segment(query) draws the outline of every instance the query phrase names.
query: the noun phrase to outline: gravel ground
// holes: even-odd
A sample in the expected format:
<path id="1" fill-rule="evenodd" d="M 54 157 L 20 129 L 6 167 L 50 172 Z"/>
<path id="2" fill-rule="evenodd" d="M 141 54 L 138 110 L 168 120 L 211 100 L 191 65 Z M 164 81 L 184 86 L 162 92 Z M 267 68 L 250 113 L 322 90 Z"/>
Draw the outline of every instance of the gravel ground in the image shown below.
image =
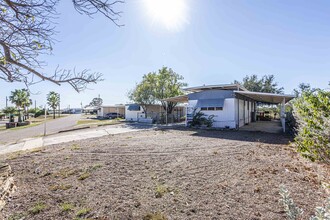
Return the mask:
<path id="1" fill-rule="evenodd" d="M 81 218 L 100 219 L 242 219 L 285 219 L 285 214 L 279 200 L 279 187 L 282 183 L 287 187 L 296 203 L 304 210 L 303 219 L 307 219 L 314 211 L 315 206 L 321 205 L 327 195 L 320 183 L 330 176 L 329 168 L 324 165 L 310 162 L 300 157 L 288 144 L 290 140 L 285 136 L 277 134 L 269 134 L 256 132 L 191 130 L 180 129 L 178 130 L 156 130 L 121 134 L 51 146 L 46 149 L 37 149 L 32 152 L 7 155 L 6 161 L 11 165 L 14 173 L 17 190 L 9 199 L 2 213 L 5 218 L 18 219 L 23 216 L 27 219 L 77 219 Z"/>

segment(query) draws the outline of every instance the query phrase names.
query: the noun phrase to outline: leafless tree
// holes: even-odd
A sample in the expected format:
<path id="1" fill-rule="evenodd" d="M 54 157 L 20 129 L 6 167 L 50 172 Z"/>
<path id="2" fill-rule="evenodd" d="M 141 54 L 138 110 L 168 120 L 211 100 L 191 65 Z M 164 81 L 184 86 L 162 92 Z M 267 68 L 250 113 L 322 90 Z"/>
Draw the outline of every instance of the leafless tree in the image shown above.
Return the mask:
<path id="1" fill-rule="evenodd" d="M 73 70 L 66 70 L 57 68 L 53 74 L 47 74 L 41 71 L 46 64 L 40 57 L 40 55 L 51 54 L 53 45 L 56 40 L 52 37 L 56 34 L 55 28 L 58 15 L 56 8 L 60 0 L 0 0 L 0 79 L 9 82 L 24 82 L 27 86 L 42 81 L 49 81 L 58 85 L 68 83 L 78 92 L 86 88 L 89 83 L 95 83 L 102 80 L 102 74 L 93 72 L 86 69 L 80 72 Z M 121 26 L 117 21 L 121 15 L 121 11 L 117 11 L 113 8 L 118 4 L 125 3 L 122 1 L 94 0 L 72 0 L 73 6 L 79 13 L 91 16 L 98 13 L 102 14 L 116 25 Z"/>

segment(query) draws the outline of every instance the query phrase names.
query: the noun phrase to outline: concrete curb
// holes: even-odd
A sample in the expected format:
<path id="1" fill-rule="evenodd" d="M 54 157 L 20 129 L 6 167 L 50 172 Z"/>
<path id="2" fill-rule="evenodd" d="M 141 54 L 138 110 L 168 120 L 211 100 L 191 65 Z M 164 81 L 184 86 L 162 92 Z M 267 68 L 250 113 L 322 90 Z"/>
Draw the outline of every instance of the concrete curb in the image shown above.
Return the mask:
<path id="1" fill-rule="evenodd" d="M 63 130 L 61 130 L 58 132 L 56 133 L 63 133 L 73 131 L 87 129 L 92 128 L 90 126 L 86 126 L 86 127 L 75 128 Z"/>

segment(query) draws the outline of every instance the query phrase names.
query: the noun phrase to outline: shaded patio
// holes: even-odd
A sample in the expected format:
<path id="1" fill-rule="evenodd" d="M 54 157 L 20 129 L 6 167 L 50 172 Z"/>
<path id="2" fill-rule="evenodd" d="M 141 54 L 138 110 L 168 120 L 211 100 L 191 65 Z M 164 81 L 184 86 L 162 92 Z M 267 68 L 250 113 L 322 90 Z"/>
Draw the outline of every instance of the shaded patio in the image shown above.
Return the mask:
<path id="1" fill-rule="evenodd" d="M 244 126 L 239 128 L 239 130 L 244 131 L 255 131 L 271 133 L 283 133 L 283 128 L 280 120 L 274 120 L 272 121 L 257 121 Z"/>

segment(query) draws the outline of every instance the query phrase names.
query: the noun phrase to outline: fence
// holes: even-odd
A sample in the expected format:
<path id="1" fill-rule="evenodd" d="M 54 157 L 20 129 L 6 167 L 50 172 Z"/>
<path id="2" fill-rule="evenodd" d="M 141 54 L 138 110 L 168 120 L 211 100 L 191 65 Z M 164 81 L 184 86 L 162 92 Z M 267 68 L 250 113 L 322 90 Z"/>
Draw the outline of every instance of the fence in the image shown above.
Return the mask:
<path id="1" fill-rule="evenodd" d="M 184 121 L 185 119 L 184 120 L 185 115 L 183 115 L 183 113 L 179 111 L 176 112 L 171 114 L 168 114 L 166 119 L 166 113 L 162 112 L 163 113 L 150 112 L 146 114 L 144 113 L 138 113 L 138 121 L 144 121 L 143 119 L 147 118 L 152 119 L 152 123 L 159 124 L 166 124 L 166 120 L 167 122 L 168 123 L 176 123 Z"/>

